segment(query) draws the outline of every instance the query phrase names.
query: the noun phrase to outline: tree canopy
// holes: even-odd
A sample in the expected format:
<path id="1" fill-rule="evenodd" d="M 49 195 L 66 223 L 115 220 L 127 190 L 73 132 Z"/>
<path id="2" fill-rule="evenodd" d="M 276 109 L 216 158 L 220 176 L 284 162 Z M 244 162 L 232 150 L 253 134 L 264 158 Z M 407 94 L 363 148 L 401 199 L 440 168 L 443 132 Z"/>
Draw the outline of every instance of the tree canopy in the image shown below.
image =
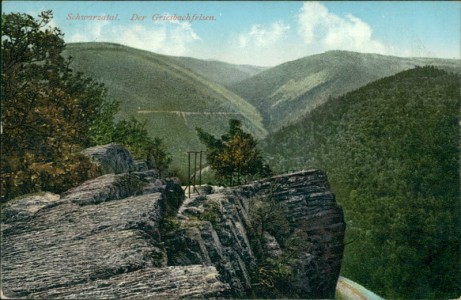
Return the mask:
<path id="1" fill-rule="evenodd" d="M 243 131 L 239 120 L 231 119 L 229 122 L 230 130 L 219 139 L 210 134 L 205 132 L 200 127 L 196 128 L 200 141 L 206 145 L 207 149 L 207 160 L 219 179 L 227 181 L 229 185 L 240 184 L 243 180 L 245 181 L 251 178 L 261 176 L 267 176 L 271 174 L 270 168 L 265 164 L 261 153 L 257 147 L 257 142 L 250 134 Z"/>
<path id="2" fill-rule="evenodd" d="M 2 103 L 1 117 L 3 130 L 2 135 L 2 198 L 7 199 L 17 195 L 36 191 L 43 188 L 58 192 L 66 189 L 75 184 L 95 175 L 95 169 L 87 159 L 76 153 L 80 148 L 89 144 L 88 134 L 92 124 L 98 116 L 98 112 L 103 102 L 106 92 L 102 86 L 93 80 L 74 73 L 69 67 L 70 60 L 60 55 L 65 46 L 60 30 L 49 25 L 52 15 L 51 11 L 41 12 L 37 20 L 26 14 L 15 13 L 2 15 L 2 81 L 1 85 Z"/>
<path id="3" fill-rule="evenodd" d="M 460 256 L 461 221 L 459 195 L 459 136 L 460 76 L 428 66 L 408 70 L 390 77 L 384 78 L 338 98 L 333 98 L 309 114 L 305 119 L 282 130 L 267 139 L 265 149 L 272 157 L 272 161 L 281 169 L 316 167 L 326 170 L 333 190 L 344 209 L 347 224 L 345 252 L 341 271 L 344 276 L 350 278 L 386 298 L 455 298 L 460 295 L 461 279 L 459 266 Z"/>
<path id="4" fill-rule="evenodd" d="M 1 200 L 5 201 L 22 194 L 45 190 L 59 193 L 88 179 L 97 175 L 97 169 L 80 151 L 86 147 L 103 143 L 117 142 L 123 144 L 132 150 L 137 157 L 150 158 L 158 168 L 166 169 L 171 160 L 165 151 L 161 140 L 148 137 L 144 124 L 135 120 L 114 122 L 114 116 L 118 110 L 118 103 L 106 99 L 106 90 L 103 85 L 80 73 L 73 72 L 70 66 L 72 59 L 61 55 L 66 46 L 61 31 L 57 28 L 51 26 L 52 11 L 44 11 L 37 18 L 21 13 L 2 14 L 2 41 L 1 124 L 2 128 L 1 139 Z"/>

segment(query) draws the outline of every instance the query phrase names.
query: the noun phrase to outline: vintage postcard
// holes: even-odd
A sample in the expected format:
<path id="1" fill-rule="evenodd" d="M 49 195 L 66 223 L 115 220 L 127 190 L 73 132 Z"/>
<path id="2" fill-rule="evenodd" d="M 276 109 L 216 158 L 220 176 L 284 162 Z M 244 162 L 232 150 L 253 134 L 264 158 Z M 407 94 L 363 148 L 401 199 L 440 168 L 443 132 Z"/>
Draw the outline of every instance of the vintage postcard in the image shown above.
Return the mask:
<path id="1" fill-rule="evenodd" d="M 1 71 L 1 256 L 1 299 L 125 299 L 227 298 L 368 299 L 399 298 L 414 299 L 454 299 L 460 297 L 461 214 L 459 168 L 461 77 L 461 2 L 449 1 L 13 1 L 2 1 Z"/>

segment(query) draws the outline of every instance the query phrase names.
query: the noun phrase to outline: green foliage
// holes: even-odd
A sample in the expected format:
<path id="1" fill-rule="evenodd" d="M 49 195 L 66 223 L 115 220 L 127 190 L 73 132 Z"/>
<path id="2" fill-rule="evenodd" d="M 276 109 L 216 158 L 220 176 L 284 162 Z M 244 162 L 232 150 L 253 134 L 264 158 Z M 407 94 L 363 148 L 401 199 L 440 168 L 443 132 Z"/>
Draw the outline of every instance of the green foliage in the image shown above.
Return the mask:
<path id="1" fill-rule="evenodd" d="M 1 199 L 7 200 L 19 195 L 37 191 L 45 188 L 57 193 L 96 175 L 95 169 L 86 158 L 76 154 L 81 148 L 89 144 L 90 127 L 97 118 L 105 96 L 105 89 L 96 82 L 78 73 L 73 73 L 69 67 L 70 61 L 60 56 L 65 46 L 60 29 L 50 27 L 49 23 L 52 17 L 51 11 L 41 12 L 37 20 L 26 14 L 14 13 L 2 15 L 2 81 L 1 85 L 2 105 L 1 117 L 3 126 L 1 167 L 2 187 Z"/>
<path id="2" fill-rule="evenodd" d="M 158 170 L 160 175 L 165 174 L 168 169 L 172 161 L 172 157 L 170 155 L 167 151 L 165 146 L 163 140 L 159 138 L 152 139 L 148 139 L 145 149 L 147 156 L 147 163 L 148 167 L 154 167 Z"/>
<path id="3" fill-rule="evenodd" d="M 272 165 L 279 170 L 307 167 L 317 167 L 327 170 L 333 191 L 344 208 L 347 224 L 346 241 L 352 242 L 345 247 L 342 274 L 385 297 L 394 298 L 450 298 L 459 296 L 461 283 L 459 266 L 460 256 L 461 219 L 459 197 L 459 133 L 460 77 L 431 67 L 419 67 L 375 82 L 339 98 L 333 98 L 315 110 L 303 120 L 276 133 L 265 142 L 264 149 L 268 152 Z"/>
<path id="4" fill-rule="evenodd" d="M 271 174 L 269 167 L 263 163 L 263 159 L 261 153 L 256 147 L 257 143 L 251 135 L 242 130 L 240 121 L 232 118 L 229 122 L 229 132 L 222 136 L 221 139 L 217 139 L 213 136 L 202 129 L 198 127 L 196 128 L 200 141 L 206 145 L 207 149 L 207 159 L 211 167 L 219 178 L 227 181 L 230 186 L 241 183 L 243 178 L 245 181 L 256 176 L 267 176 Z"/>
<path id="5" fill-rule="evenodd" d="M 116 113 L 120 110 L 120 106 L 119 102 L 112 100 L 106 99 L 99 108 L 99 110 L 97 113 L 98 117 L 94 120 L 90 127 L 89 134 L 89 139 L 90 145 L 104 145 L 113 142 L 113 135 L 115 131 L 115 124 L 114 120 Z"/>
<path id="6" fill-rule="evenodd" d="M 292 284 L 295 274 L 295 263 L 292 257 L 299 254 L 302 248 L 297 244 L 298 240 L 297 236 L 292 236 L 286 209 L 274 196 L 275 191 L 278 189 L 278 185 L 273 185 L 268 196 L 263 198 L 258 197 L 250 199 L 249 208 L 249 218 L 251 222 L 251 228 L 249 235 L 253 250 L 259 262 L 258 265 L 251 274 L 253 298 L 298 298 L 296 289 Z M 282 254 L 276 257 L 268 255 L 265 251 L 263 246 L 266 242 L 265 232 L 274 237 L 283 250 Z"/>
<path id="7" fill-rule="evenodd" d="M 182 228 L 181 223 L 177 218 L 176 216 L 169 216 L 161 219 L 159 227 L 162 233 L 162 236 L 164 236 L 169 233 L 175 232 L 181 229 Z"/>
<path id="8" fill-rule="evenodd" d="M 165 173 L 172 160 L 166 151 L 162 140 L 149 137 L 144 123 L 134 120 L 114 122 L 114 117 L 120 107 L 118 101 L 106 100 L 106 89 L 91 78 L 84 77 L 82 73 L 75 73 L 69 66 L 73 60 L 62 56 L 65 46 L 60 29 L 50 27 L 49 23 L 52 17 L 51 11 L 41 12 L 38 20 L 26 14 L 2 14 L 2 109 L 1 114 L 3 127 L 1 168 L 2 182 L 2 200 L 7 200 L 19 195 L 42 190 L 47 190 L 58 193 L 97 175 L 97 171 L 87 158 L 77 153 L 83 148 L 88 146 L 113 142 L 125 145 L 138 157 L 146 159 L 150 167 L 154 167 Z"/>
<path id="9" fill-rule="evenodd" d="M 253 198 L 250 200 L 249 211 L 249 218 L 250 218 L 255 238 L 261 240 L 265 231 L 273 235 L 282 246 L 290 233 L 289 223 L 287 219 L 287 212 L 281 203 L 272 197 L 266 198 Z"/>
<path id="10" fill-rule="evenodd" d="M 299 297 L 294 292 L 292 288 L 292 284 L 295 274 L 294 269 L 284 256 L 277 258 L 267 258 L 259 265 L 257 270 L 251 274 L 252 284 L 252 289 L 253 297 L 259 299 L 263 298 L 268 299 L 295 298 Z"/>
<path id="11" fill-rule="evenodd" d="M 120 143 L 128 147 L 131 152 L 135 158 L 147 158 L 146 148 L 146 144 L 147 132 L 144 125 L 132 117 L 131 119 L 127 120 L 122 120 L 115 124 L 113 133 L 112 134 L 112 141 L 116 143 Z"/>

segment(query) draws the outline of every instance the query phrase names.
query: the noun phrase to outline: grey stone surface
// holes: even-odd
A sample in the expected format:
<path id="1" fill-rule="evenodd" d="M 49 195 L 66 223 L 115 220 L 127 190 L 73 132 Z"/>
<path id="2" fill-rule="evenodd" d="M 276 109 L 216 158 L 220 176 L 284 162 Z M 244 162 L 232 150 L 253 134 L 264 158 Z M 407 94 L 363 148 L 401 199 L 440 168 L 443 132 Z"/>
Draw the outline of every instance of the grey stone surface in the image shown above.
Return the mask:
<path id="1" fill-rule="evenodd" d="M 178 196 L 173 193 L 182 187 L 174 180 L 162 180 L 154 178 L 155 172 L 150 171 L 128 174 L 108 174 L 88 181 L 60 196 L 47 193 L 30 196 L 15 200 L 2 207 L 1 273 L 3 294 L 7 297 L 47 297 L 47 291 L 59 289 L 61 291 L 102 279 L 107 279 L 120 274 L 128 274 L 136 270 L 166 267 L 168 258 L 162 243 L 159 226 L 167 204 L 166 197 Z M 88 298 L 97 297 L 101 291 L 95 290 L 93 295 L 88 293 Z M 68 292 L 68 297 L 78 297 Z M 112 296 L 108 293 L 105 298 Z"/>
<path id="2" fill-rule="evenodd" d="M 136 160 L 134 161 L 135 169 L 138 171 L 147 171 L 148 169 L 148 167 L 146 161 L 142 160 Z"/>
<path id="3" fill-rule="evenodd" d="M 257 251 L 264 251 L 267 255 L 276 257 L 288 250 L 272 235 L 264 233 L 264 245 L 257 250 L 251 241 L 252 227 L 248 209 L 253 197 L 265 198 L 273 195 L 286 209 L 292 235 L 301 240 L 306 246 L 293 260 L 298 276 L 292 284 L 302 298 L 333 298 L 342 256 L 345 225 L 342 212 L 329 188 L 325 174 L 319 170 L 305 171 L 273 177 L 239 187 L 221 190 L 184 201 L 184 194 L 177 179 L 159 180 L 156 171 L 150 171 L 108 174 L 86 182 L 60 196 L 47 193 L 38 194 L 15 200 L 2 207 L 1 242 L 1 284 L 5 297 L 22 298 L 96 299 L 109 298 L 193 298 L 236 297 L 245 298 L 251 295 L 252 284 L 250 274 L 259 266 Z M 176 224 L 167 230 L 164 223 L 167 219 Z"/>
<path id="4" fill-rule="evenodd" d="M 277 258 L 282 256 L 283 252 L 280 246 L 280 245 L 274 236 L 270 235 L 268 232 L 264 232 L 263 235 L 263 240 L 264 244 L 262 245 L 263 249 L 267 256 L 273 258 Z"/>
<path id="5" fill-rule="evenodd" d="M 291 232 L 290 238 L 295 239 L 303 245 L 303 250 L 292 259 L 292 264 L 298 275 L 292 286 L 301 298 L 333 298 L 342 260 L 345 225 L 342 208 L 336 203 L 334 195 L 331 191 L 325 174 L 317 169 L 276 176 L 239 187 L 224 189 L 219 192 L 205 196 L 201 195 L 185 201 L 179 210 L 178 218 L 187 229 L 180 231 L 166 242 L 169 253 L 175 253 L 169 263 L 175 265 L 185 265 L 198 262 L 215 265 L 225 282 L 231 286 L 231 296 L 236 297 L 245 297 L 251 288 L 250 274 L 259 263 L 249 240 L 249 231 L 251 231 L 251 224 L 248 214 L 250 202 L 254 198 L 275 198 L 287 212 L 287 216 Z M 266 256 L 279 257 L 285 250 L 272 235 L 265 231 L 262 248 Z M 218 211 L 219 218 L 210 218 L 210 209 Z"/>
<path id="6" fill-rule="evenodd" d="M 247 212 L 243 207 L 242 199 L 231 195 L 219 194 L 212 194 L 205 196 L 199 196 L 184 202 L 179 211 L 179 219 L 183 220 L 183 224 L 186 228 L 179 231 L 170 238 L 166 238 L 165 243 L 170 255 L 169 263 L 173 265 L 185 265 L 200 262 L 207 265 L 215 265 L 221 276 L 222 280 L 231 286 L 230 296 L 235 297 L 245 297 L 247 291 L 251 289 L 250 270 L 256 266 L 256 259 L 254 255 L 248 238 L 246 229 L 250 225 Z"/>
<path id="7" fill-rule="evenodd" d="M 259 197 L 272 197 L 281 202 L 287 210 L 287 214 L 293 234 L 305 247 L 305 251 L 299 254 L 293 263 L 298 269 L 297 281 L 293 282 L 293 287 L 299 289 L 301 298 L 334 298 L 336 285 L 340 270 L 344 247 L 345 224 L 343 210 L 337 203 L 334 195 L 330 190 L 329 182 L 324 172 L 319 170 L 309 170 L 280 175 L 251 184 L 233 189 L 233 193 L 244 198 Z"/>
<path id="8" fill-rule="evenodd" d="M 222 296 L 230 288 L 218 279 L 219 275 L 215 267 L 211 266 L 195 265 L 184 267 L 150 268 L 113 276 L 108 279 L 100 279 L 81 284 L 76 285 L 69 288 L 57 288 L 35 293 L 33 298 L 40 299 L 48 299 L 52 298 L 65 299 L 167 299 L 185 298 L 187 299 L 194 298 L 217 298 Z"/>
<path id="9" fill-rule="evenodd" d="M 2 223 L 7 224 L 11 224 L 15 222 L 21 221 L 25 221 L 31 218 L 36 212 L 45 207 L 60 200 L 60 196 L 49 192 L 39 193 L 35 195 L 31 195 L 22 199 L 17 200 L 10 202 L 7 209 L 1 209 L 1 215 Z"/>
<path id="10" fill-rule="evenodd" d="M 157 178 L 158 174 L 153 170 L 149 170 L 149 171 L 118 174 L 107 174 L 85 182 L 79 186 L 71 189 L 62 194 L 62 201 L 69 201 L 80 205 L 97 204 L 103 202 L 119 199 L 122 199 L 131 195 L 147 194 L 157 192 L 164 192 L 168 183 L 174 179 L 162 180 Z"/>
<path id="11" fill-rule="evenodd" d="M 87 155 L 93 162 L 100 166 L 102 174 L 108 174 L 112 173 L 117 174 L 123 173 L 131 171 L 138 171 L 137 167 L 143 167 L 135 163 L 130 153 L 127 149 L 122 146 L 115 144 L 106 144 L 108 145 L 97 146 L 85 149 L 83 152 L 83 154 Z"/>
<path id="12" fill-rule="evenodd" d="M 21 297 L 32 295 L 37 292 L 55 288 L 71 286 L 100 278 L 106 278 L 119 274 L 143 268 L 166 265 L 167 256 L 160 243 L 158 224 L 162 214 L 161 206 L 164 200 L 161 193 L 131 197 L 121 200 L 108 202 L 97 205 L 87 205 L 83 206 L 64 200 L 58 205 L 38 210 L 32 217 L 22 222 L 17 222 L 12 226 L 2 229 L 1 258 L 3 291 L 6 296 Z"/>

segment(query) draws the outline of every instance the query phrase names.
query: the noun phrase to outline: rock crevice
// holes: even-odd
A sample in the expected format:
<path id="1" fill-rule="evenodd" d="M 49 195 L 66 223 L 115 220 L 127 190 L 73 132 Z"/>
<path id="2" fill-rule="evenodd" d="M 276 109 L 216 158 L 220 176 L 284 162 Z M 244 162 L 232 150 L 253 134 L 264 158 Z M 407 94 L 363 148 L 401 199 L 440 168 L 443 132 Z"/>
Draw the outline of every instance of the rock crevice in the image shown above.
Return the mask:
<path id="1" fill-rule="evenodd" d="M 175 246 L 174 254 L 178 257 L 200 257 L 216 266 L 222 277 L 231 287 L 231 297 L 246 297 L 252 288 L 251 275 L 261 263 L 261 255 L 257 255 L 254 251 L 262 251 L 265 257 L 280 257 L 286 251 L 291 251 L 267 232 L 264 231 L 259 249 L 250 239 L 254 239 L 255 230 L 252 226 L 249 213 L 251 202 L 258 198 L 262 201 L 275 201 L 279 204 L 278 209 L 285 211 L 289 230 L 286 240 L 295 239 L 297 243 L 305 246 L 298 249 L 291 263 L 297 274 L 291 283 L 291 290 L 297 290 L 294 294 L 288 295 L 303 298 L 333 298 L 340 269 L 343 250 L 345 224 L 342 208 L 336 203 L 334 195 L 330 190 L 326 175 L 321 170 L 310 170 L 276 176 L 238 187 L 225 189 L 217 193 L 204 196 L 198 196 L 185 202 L 179 210 L 178 218 L 189 228 L 166 242 Z M 210 207 L 215 207 L 215 211 L 219 211 L 219 219 L 208 220 L 210 213 Z M 171 263 L 183 266 L 184 261 L 178 260 Z M 213 245 L 205 247 L 199 245 Z"/>

